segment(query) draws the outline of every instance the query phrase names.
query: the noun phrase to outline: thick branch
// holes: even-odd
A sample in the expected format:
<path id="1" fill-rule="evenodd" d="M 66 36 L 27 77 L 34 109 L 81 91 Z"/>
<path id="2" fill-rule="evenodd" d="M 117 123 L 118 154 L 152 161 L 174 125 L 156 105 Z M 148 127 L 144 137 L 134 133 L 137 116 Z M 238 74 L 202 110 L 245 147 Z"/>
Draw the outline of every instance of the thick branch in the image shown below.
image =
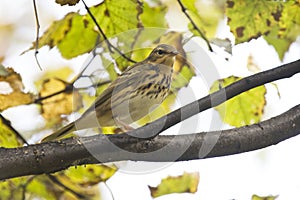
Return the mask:
<path id="1" fill-rule="evenodd" d="M 173 136 L 158 136 L 151 140 L 147 139 L 135 138 L 124 134 L 116 135 L 100 135 L 83 138 L 72 138 L 56 142 L 46 143 L 11 149 L 0 148 L 0 179 L 3 179 L 26 175 L 35 174 L 49 173 L 65 169 L 72 165 L 92 163 L 107 162 L 123 160 L 166 161 L 170 161 L 187 160 L 228 155 L 254 150 L 269 146 L 294 136 L 300 133 L 300 105 L 285 113 L 277 117 L 258 124 L 237 129 L 223 131 Z M 141 128 L 134 130 L 129 134 L 147 137 L 154 136 L 177 123 L 186 119 L 204 110 L 217 105 L 243 92 L 263 84 L 276 80 L 290 77 L 300 71 L 300 60 L 283 65 L 274 69 L 259 73 L 243 79 L 221 90 L 183 107 Z M 206 156 L 204 151 L 200 149 L 204 145 L 213 146 Z M 94 152 L 92 156 L 90 152 Z"/>
<path id="2" fill-rule="evenodd" d="M 258 73 L 254 75 L 244 78 L 218 91 L 211 94 L 191 103 L 186 105 L 159 119 L 153 122 L 133 131 L 128 134 L 146 138 L 154 137 L 163 131 L 186 119 L 199 113 L 203 111 L 216 106 L 232 98 L 237 95 L 261 85 L 272 82 L 279 79 L 288 78 L 295 74 L 300 72 L 300 59 L 291 63 L 285 64 L 276 68 Z"/>
<path id="3" fill-rule="evenodd" d="M 300 134 L 300 104 L 290 110 L 276 117 L 261 123 L 249 126 L 229 130 L 185 135 L 171 136 L 161 135 L 151 140 L 134 138 L 124 134 L 118 135 L 98 135 L 79 139 L 77 138 L 70 138 L 62 141 L 33 145 L 21 148 L 7 149 L 4 148 L 0 149 L 0 155 L 1 159 L 0 164 L 0 180 L 19 176 L 36 174 L 49 173 L 65 169 L 73 165 L 79 164 L 100 163 L 125 160 L 148 161 L 162 162 L 163 161 L 177 161 L 198 159 L 229 155 L 240 153 L 263 148 L 280 142 L 296 135 Z M 206 154 L 200 149 L 215 139 L 217 139 L 211 150 Z M 93 156 L 90 152 L 94 152 Z"/>

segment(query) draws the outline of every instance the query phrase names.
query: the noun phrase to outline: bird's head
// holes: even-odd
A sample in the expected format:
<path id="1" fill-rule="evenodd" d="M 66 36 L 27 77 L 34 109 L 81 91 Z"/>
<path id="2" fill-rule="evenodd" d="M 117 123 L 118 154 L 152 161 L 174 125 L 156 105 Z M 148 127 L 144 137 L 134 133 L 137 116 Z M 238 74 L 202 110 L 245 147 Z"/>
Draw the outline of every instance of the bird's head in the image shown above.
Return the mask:
<path id="1" fill-rule="evenodd" d="M 172 46 L 165 44 L 161 44 L 154 48 L 146 60 L 151 63 L 155 64 L 159 64 L 166 65 L 172 67 L 174 62 L 174 58 L 178 53 L 178 51 Z"/>

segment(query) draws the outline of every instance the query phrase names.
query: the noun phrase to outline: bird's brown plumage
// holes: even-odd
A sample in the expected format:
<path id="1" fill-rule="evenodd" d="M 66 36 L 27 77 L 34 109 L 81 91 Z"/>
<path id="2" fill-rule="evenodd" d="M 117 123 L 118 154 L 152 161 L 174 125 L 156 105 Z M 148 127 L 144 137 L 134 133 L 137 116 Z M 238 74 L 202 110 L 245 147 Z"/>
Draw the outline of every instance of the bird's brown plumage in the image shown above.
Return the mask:
<path id="1" fill-rule="evenodd" d="M 146 115 L 163 101 L 167 95 L 170 88 L 172 73 L 172 67 L 174 63 L 174 58 L 177 53 L 176 49 L 170 45 L 162 44 L 156 47 L 144 61 L 137 63 L 123 72 L 116 80 L 111 83 L 108 87 L 85 112 L 80 118 L 43 139 L 42 142 L 53 140 L 74 131 L 88 128 L 99 127 L 115 126 L 119 127 L 125 124 L 128 125 L 138 120 Z"/>

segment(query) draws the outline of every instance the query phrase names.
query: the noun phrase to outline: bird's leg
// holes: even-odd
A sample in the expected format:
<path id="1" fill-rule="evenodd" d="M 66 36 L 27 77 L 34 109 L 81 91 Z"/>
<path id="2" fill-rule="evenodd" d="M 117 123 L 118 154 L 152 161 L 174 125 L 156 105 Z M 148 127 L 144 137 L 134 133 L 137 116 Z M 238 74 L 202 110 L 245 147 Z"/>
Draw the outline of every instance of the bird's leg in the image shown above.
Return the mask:
<path id="1" fill-rule="evenodd" d="M 116 117 L 115 119 L 117 124 L 122 131 L 125 132 L 126 132 L 134 130 L 134 128 L 129 125 L 125 123 L 121 120 L 118 118 L 120 117 Z"/>

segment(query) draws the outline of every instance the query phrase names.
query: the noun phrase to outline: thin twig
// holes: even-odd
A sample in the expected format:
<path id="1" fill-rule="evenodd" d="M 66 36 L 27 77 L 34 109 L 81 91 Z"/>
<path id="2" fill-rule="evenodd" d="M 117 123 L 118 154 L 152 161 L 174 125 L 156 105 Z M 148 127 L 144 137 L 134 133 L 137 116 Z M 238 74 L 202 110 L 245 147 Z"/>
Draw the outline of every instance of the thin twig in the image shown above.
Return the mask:
<path id="1" fill-rule="evenodd" d="M 97 48 L 94 48 L 92 51 L 92 57 L 88 62 L 84 68 L 83 68 L 79 74 L 78 74 L 72 79 L 71 84 L 73 84 L 81 77 L 82 77 L 83 74 L 92 62 L 97 54 L 96 51 Z M 95 46 L 96 46 L 99 40 L 99 38 L 98 36 L 95 44 Z"/>
<path id="2" fill-rule="evenodd" d="M 98 23 L 94 16 L 91 12 L 87 5 L 86 4 L 84 0 L 81 0 L 83 3 L 89 15 L 92 19 L 93 21 L 96 25 L 100 33 L 103 37 L 107 45 L 110 52 L 114 52 L 111 50 L 113 49 L 118 52 L 121 56 L 131 62 L 135 63 L 137 62 L 128 57 L 124 54 L 116 47 L 112 44 L 110 42 L 106 36 L 104 32 Z"/>
<path id="3" fill-rule="evenodd" d="M 65 88 L 61 90 L 46 96 L 40 97 L 36 99 L 35 99 L 33 103 L 35 104 L 39 104 L 40 103 L 44 100 L 60 94 L 62 93 L 66 93 L 70 92 L 74 90 L 83 90 L 93 87 L 97 87 L 95 88 L 99 87 L 103 86 L 103 85 L 111 83 L 111 80 L 108 80 L 104 81 L 97 83 L 91 85 L 86 87 L 76 88 L 72 85 L 74 84 L 69 83 Z"/>
<path id="4" fill-rule="evenodd" d="M 38 60 L 37 55 L 40 52 L 38 51 L 39 45 L 39 35 L 40 25 L 37 11 L 36 0 L 33 0 L 34 13 L 36 22 L 36 34 L 35 49 L 35 54 L 34 52 L 35 59 L 37 64 L 40 69 L 41 71 L 42 69 L 42 68 Z"/>
<path id="5" fill-rule="evenodd" d="M 213 52 L 213 50 L 208 40 L 205 35 L 196 24 L 192 19 L 188 13 L 187 14 L 187 9 L 183 4 L 181 1 L 182 0 L 177 0 L 177 1 L 179 4 L 181 8 L 183 13 L 184 13 L 191 23 L 196 31 L 200 34 L 200 35 L 205 41 L 210 51 Z"/>
<path id="6" fill-rule="evenodd" d="M 29 177 L 26 181 L 26 183 L 22 185 L 22 190 L 23 188 L 22 193 L 22 200 L 25 200 L 26 198 L 26 189 L 29 183 L 31 183 L 31 181 L 33 181 L 36 176 L 33 176 Z"/>
<path id="7" fill-rule="evenodd" d="M 85 67 L 81 70 L 81 72 L 74 77 L 71 81 L 70 84 L 74 84 L 81 76 L 82 78 L 82 75 L 86 70 L 92 62 L 94 59 L 94 55 L 91 60 L 89 60 Z"/>
<path id="8" fill-rule="evenodd" d="M 33 103 L 37 104 L 42 102 L 44 100 L 60 94 L 63 93 L 65 93 L 73 91 L 75 89 L 73 85 L 73 83 L 68 83 L 64 82 L 64 81 L 62 82 L 66 83 L 66 87 L 65 88 L 61 90 L 46 96 L 37 98 L 38 99 L 35 99 Z M 60 79 L 56 79 L 61 81 L 63 80 Z"/>
<path id="9" fill-rule="evenodd" d="M 90 88 L 92 88 L 96 87 L 97 88 L 107 84 L 111 83 L 111 80 L 108 80 L 104 81 L 92 84 L 92 85 L 85 87 L 81 87 L 75 89 L 79 90 L 82 90 Z"/>
<path id="10" fill-rule="evenodd" d="M 67 191 L 71 193 L 77 197 L 79 199 L 83 199 L 87 198 L 83 195 L 73 190 L 59 181 L 56 177 L 50 174 L 46 174 L 46 175 L 51 181 L 64 189 L 64 191 Z"/>
<path id="11" fill-rule="evenodd" d="M 33 103 L 35 104 L 39 104 L 40 103 L 44 100 L 60 94 L 63 93 L 64 93 L 69 91 L 69 87 L 65 87 L 65 88 L 61 90 L 46 96 L 37 98 L 38 99 L 35 99 Z"/>
<path id="12" fill-rule="evenodd" d="M 112 200 L 115 200 L 115 198 L 111 189 L 108 185 L 106 181 L 103 182 L 104 184 L 107 188 L 112 198 Z"/>

